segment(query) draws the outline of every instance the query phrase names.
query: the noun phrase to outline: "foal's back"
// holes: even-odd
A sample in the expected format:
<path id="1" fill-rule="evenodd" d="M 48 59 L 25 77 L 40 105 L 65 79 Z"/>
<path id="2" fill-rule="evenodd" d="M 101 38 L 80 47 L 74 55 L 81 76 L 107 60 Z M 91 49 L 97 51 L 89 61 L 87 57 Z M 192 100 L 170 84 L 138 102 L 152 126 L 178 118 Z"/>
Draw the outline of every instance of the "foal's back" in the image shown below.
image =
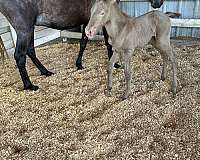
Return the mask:
<path id="1" fill-rule="evenodd" d="M 127 42 L 124 43 L 135 47 L 141 47 L 147 44 L 152 38 L 152 37 L 156 37 L 159 38 L 160 36 L 167 37 L 169 38 L 170 34 L 170 30 L 171 26 L 170 18 L 166 14 L 159 11 L 152 11 L 138 17 L 127 17 L 127 23 L 126 28 L 127 32 L 126 37 L 127 41 L 131 39 L 133 40 L 131 43 L 131 44 Z"/>

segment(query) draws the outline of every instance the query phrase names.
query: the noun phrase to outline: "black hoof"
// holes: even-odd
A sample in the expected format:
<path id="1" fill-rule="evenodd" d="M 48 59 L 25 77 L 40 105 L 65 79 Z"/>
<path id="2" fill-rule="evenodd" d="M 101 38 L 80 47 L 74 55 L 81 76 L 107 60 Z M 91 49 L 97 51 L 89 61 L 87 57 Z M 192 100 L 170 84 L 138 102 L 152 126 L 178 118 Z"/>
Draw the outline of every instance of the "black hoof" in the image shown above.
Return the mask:
<path id="1" fill-rule="evenodd" d="M 117 63 L 115 63 L 114 67 L 118 69 L 119 68 L 122 66 Z"/>
<path id="2" fill-rule="evenodd" d="M 77 70 L 83 70 L 84 68 L 82 65 L 81 66 L 77 66 Z"/>
<path id="3" fill-rule="evenodd" d="M 27 87 L 24 87 L 24 91 L 25 90 L 37 91 L 39 88 L 39 87 L 34 85 L 31 85 Z"/>
<path id="4" fill-rule="evenodd" d="M 48 71 L 44 73 L 42 73 L 40 74 L 48 77 L 53 75 L 55 73 Z"/>

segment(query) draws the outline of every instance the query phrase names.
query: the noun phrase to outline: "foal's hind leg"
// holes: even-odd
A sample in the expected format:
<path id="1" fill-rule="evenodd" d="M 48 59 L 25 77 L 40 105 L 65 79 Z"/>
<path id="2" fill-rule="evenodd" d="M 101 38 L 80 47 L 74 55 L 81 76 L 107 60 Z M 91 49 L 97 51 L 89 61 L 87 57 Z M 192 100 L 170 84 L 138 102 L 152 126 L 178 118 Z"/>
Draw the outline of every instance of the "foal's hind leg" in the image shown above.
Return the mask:
<path id="1" fill-rule="evenodd" d="M 173 78 L 172 91 L 172 92 L 175 97 L 177 90 L 177 69 L 176 65 L 175 54 L 172 48 L 170 47 L 171 48 L 168 53 L 168 55 L 172 65 L 173 74 Z"/>
<path id="2" fill-rule="evenodd" d="M 160 51 L 163 62 L 161 74 L 161 80 L 164 81 L 165 81 L 167 74 L 167 67 L 168 61 L 169 59 L 167 54 L 164 53 L 166 52 Z"/>
<path id="3" fill-rule="evenodd" d="M 162 75 L 164 79 L 166 76 L 166 67 L 168 60 L 169 59 L 172 65 L 172 73 L 173 71 L 172 80 L 172 92 L 174 96 L 176 94 L 177 82 L 177 72 L 175 56 L 174 52 L 171 46 L 170 45 L 170 40 L 162 39 L 164 40 L 159 40 L 156 45 L 159 50 L 160 50 L 163 60 L 163 68 L 161 77 L 162 79 Z"/>
<path id="4" fill-rule="evenodd" d="M 18 69 L 19 69 L 20 75 L 24 85 L 24 89 L 27 90 L 37 90 L 39 87 L 32 84 L 29 78 L 26 68 L 26 54 L 28 47 L 29 44 L 31 39 L 31 35 L 29 30 L 19 30 L 21 31 L 17 31 L 17 39 L 16 48 L 15 50 L 14 57 L 16 61 Z"/>
<path id="5" fill-rule="evenodd" d="M 133 51 L 134 50 L 126 50 L 125 52 L 124 59 L 125 63 L 124 61 L 125 64 L 124 71 L 126 83 L 126 88 L 124 96 L 122 98 L 123 100 L 128 98 L 129 95 L 131 91 L 130 84 L 131 86 L 131 59 Z"/>
<path id="6" fill-rule="evenodd" d="M 31 37 L 31 39 L 28 47 L 27 54 L 31 59 L 32 61 L 35 65 L 40 71 L 41 73 L 41 75 L 50 76 L 53 74 L 53 73 L 47 70 L 42 64 L 36 56 L 34 45 L 34 30 L 32 30 Z"/>
<path id="7" fill-rule="evenodd" d="M 167 54 L 163 53 L 160 48 L 160 43 L 157 41 L 156 41 L 155 37 L 153 37 L 150 42 L 160 53 L 162 58 L 163 64 L 162 64 L 161 79 L 163 82 L 166 78 L 167 72 L 166 70 L 168 61 L 168 57 Z"/>
<path id="8" fill-rule="evenodd" d="M 76 61 L 76 66 L 78 70 L 84 69 L 84 67 L 82 65 L 82 59 L 84 51 L 87 45 L 88 39 L 88 38 L 85 33 L 85 29 L 87 25 L 85 23 L 83 26 L 82 37 L 80 41 L 80 51 L 78 57 Z"/>

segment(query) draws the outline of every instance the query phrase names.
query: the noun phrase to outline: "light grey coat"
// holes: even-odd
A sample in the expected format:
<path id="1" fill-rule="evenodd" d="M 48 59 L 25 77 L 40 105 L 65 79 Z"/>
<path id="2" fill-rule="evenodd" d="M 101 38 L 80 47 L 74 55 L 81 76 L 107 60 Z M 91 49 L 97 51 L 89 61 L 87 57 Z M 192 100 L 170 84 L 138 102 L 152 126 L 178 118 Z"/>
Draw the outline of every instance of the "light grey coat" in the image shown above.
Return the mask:
<path id="1" fill-rule="evenodd" d="M 180 16 L 180 14 L 167 12 L 166 14 L 158 11 L 153 11 L 139 17 L 130 17 L 121 11 L 117 4 L 114 0 L 97 0 L 93 6 L 91 10 L 91 17 L 87 27 L 86 28 L 86 33 L 88 37 L 94 36 L 102 25 L 105 25 L 109 36 L 113 46 L 114 53 L 109 63 L 108 68 L 108 83 L 106 93 L 106 95 L 110 96 L 112 87 L 112 76 L 113 66 L 120 51 L 123 50 L 124 54 L 125 67 L 126 91 L 123 97 L 125 100 L 129 95 L 130 91 L 131 75 L 131 70 L 130 63 L 133 52 L 136 47 L 141 47 L 145 45 L 150 42 L 154 47 L 160 51 L 163 61 L 163 66 L 161 75 L 161 79 L 164 80 L 166 77 L 166 66 L 169 58 L 172 64 L 173 74 L 172 87 L 172 91 L 174 95 L 176 94 L 177 82 L 177 73 L 174 52 L 170 44 L 170 39 L 171 23 L 169 17 L 173 17 Z"/>

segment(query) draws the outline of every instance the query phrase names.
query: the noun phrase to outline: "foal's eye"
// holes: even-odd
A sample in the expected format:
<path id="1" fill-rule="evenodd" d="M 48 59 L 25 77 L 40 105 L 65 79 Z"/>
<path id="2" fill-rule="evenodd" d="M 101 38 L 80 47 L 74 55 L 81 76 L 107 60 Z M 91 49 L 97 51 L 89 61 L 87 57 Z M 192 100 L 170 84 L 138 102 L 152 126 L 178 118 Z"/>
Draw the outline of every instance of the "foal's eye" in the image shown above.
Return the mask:
<path id="1" fill-rule="evenodd" d="M 100 15 L 102 16 L 106 13 L 103 12 L 101 12 Z"/>

